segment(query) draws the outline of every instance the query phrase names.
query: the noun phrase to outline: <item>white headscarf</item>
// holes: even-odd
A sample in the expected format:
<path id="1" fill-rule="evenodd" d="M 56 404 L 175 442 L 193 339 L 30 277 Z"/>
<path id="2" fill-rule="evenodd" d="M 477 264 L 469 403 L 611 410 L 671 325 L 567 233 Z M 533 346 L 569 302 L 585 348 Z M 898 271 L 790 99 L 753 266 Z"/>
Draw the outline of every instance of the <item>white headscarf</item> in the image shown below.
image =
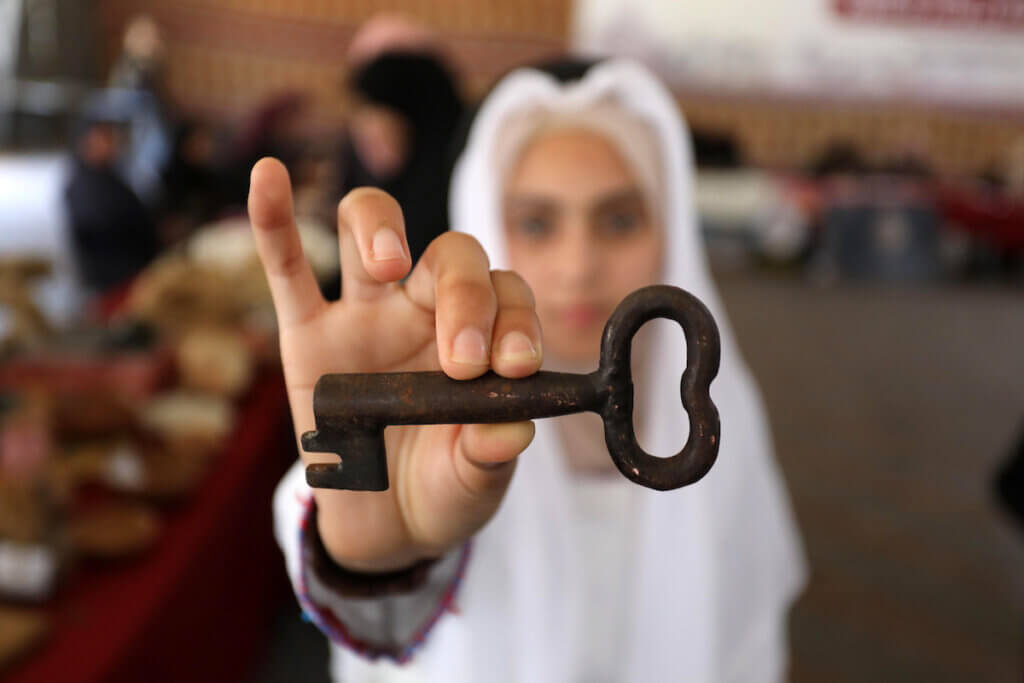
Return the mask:
<path id="1" fill-rule="evenodd" d="M 612 60 L 592 66 L 582 79 L 565 85 L 540 70 L 520 69 L 505 77 L 482 105 L 453 178 L 450 208 L 453 228 L 474 235 L 486 249 L 493 268 L 508 268 L 500 200 L 502 182 L 495 156 L 499 140 L 515 117 L 540 110 L 570 112 L 612 101 L 649 126 L 663 156 L 664 222 L 666 233 L 663 282 L 683 287 L 699 297 L 716 317 L 722 340 L 721 369 L 710 390 L 721 416 L 721 446 L 718 461 L 703 481 L 669 493 L 631 487 L 636 504 L 635 557 L 631 580 L 624 586 L 632 612 L 621 651 L 620 681 L 710 683 L 779 681 L 786 667 L 786 614 L 805 580 L 804 560 L 781 478 L 774 463 L 769 431 L 755 386 L 743 362 L 709 274 L 697 228 L 693 197 L 693 165 L 687 130 L 669 93 L 646 69 L 630 61 Z M 573 551 L 570 504 L 572 475 L 567 469 L 555 422 L 538 420 L 535 441 L 522 456 L 505 501 L 496 517 L 479 533 L 457 599 L 459 615 L 443 617 L 413 660 L 385 680 L 465 682 L 568 683 L 577 680 L 581 650 L 575 620 L 582 597 Z M 680 404 L 647 401 L 648 449 L 657 454 L 674 453 L 685 440 L 687 425 Z M 647 385 L 657 396 L 676 395 L 685 360 L 679 341 L 659 332 L 649 347 L 655 368 Z M 347 657 L 351 666 L 338 667 L 358 681 L 368 670 Z"/>
<path id="2" fill-rule="evenodd" d="M 504 177 L 517 164 L 527 144 L 544 135 L 563 130 L 583 130 L 595 133 L 612 143 L 641 187 L 650 212 L 659 222 L 663 220 L 664 190 L 663 165 L 659 148 L 652 131 L 648 125 L 613 101 L 598 101 L 585 108 L 553 110 L 542 106 L 535 110 L 512 114 L 503 123 L 500 134 L 494 142 L 490 160 L 492 177 Z"/>

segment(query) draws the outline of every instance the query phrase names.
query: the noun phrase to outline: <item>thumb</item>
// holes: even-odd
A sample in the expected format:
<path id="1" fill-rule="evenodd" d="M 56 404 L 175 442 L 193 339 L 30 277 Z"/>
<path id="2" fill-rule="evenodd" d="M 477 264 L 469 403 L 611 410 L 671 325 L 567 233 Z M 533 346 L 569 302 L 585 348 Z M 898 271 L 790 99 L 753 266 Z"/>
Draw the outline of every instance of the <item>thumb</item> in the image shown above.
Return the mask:
<path id="1" fill-rule="evenodd" d="M 409 484 L 399 486 L 396 492 L 409 536 L 425 556 L 436 556 L 447 549 L 466 540 L 482 528 L 497 511 L 513 475 L 517 457 L 533 440 L 534 428 L 532 421 L 501 424 L 460 425 L 454 443 L 449 442 L 448 448 L 421 449 L 420 453 L 430 453 L 426 457 L 414 458 L 410 464 L 412 471 L 406 479 Z M 447 462 L 439 462 L 435 456 L 443 457 Z"/>
<path id="2" fill-rule="evenodd" d="M 532 421 L 511 423 L 465 425 L 455 445 L 454 462 L 455 475 L 466 491 L 474 496 L 502 495 L 512 476 L 517 456 L 529 446 L 535 434 L 535 427 Z"/>

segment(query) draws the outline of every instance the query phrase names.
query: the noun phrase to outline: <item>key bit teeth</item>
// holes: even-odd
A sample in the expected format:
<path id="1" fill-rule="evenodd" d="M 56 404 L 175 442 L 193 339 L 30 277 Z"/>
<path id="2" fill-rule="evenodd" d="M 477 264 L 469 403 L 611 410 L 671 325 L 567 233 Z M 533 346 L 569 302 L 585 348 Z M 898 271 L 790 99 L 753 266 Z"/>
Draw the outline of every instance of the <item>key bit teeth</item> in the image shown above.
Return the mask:
<path id="1" fill-rule="evenodd" d="M 310 452 L 324 452 L 324 449 L 322 445 L 319 431 L 309 431 L 301 434 L 301 445 L 303 450 Z"/>
<path id="2" fill-rule="evenodd" d="M 389 488 L 389 479 L 383 441 L 379 434 L 328 430 L 306 432 L 301 436 L 302 448 L 308 452 L 326 452 L 338 454 L 343 460 L 338 463 L 317 463 L 308 465 L 306 469 L 306 480 L 311 487 L 348 490 L 383 491 Z"/>
<path id="3" fill-rule="evenodd" d="M 358 491 L 386 491 L 389 487 L 389 481 L 385 463 L 380 463 L 376 458 L 351 456 L 341 463 L 325 463 L 311 464 L 306 467 L 306 481 L 312 488 L 321 488 Z"/>
<path id="4" fill-rule="evenodd" d="M 314 488 L 344 488 L 344 481 L 343 466 L 340 462 L 336 464 L 311 464 L 306 467 L 306 480 L 308 485 Z"/>

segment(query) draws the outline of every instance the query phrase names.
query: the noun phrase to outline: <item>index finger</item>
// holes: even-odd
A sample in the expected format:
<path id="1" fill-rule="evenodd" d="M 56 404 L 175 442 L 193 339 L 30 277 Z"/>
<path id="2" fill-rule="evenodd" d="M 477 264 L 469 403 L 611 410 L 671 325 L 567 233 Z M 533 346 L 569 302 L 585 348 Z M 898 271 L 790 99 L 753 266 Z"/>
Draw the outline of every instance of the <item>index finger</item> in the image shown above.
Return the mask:
<path id="1" fill-rule="evenodd" d="M 301 324 L 312 318 L 327 305 L 304 254 L 293 214 L 291 186 L 287 171 L 282 163 L 274 158 L 266 157 L 256 162 L 251 173 L 248 208 L 256 245 L 270 288 L 280 328 Z"/>

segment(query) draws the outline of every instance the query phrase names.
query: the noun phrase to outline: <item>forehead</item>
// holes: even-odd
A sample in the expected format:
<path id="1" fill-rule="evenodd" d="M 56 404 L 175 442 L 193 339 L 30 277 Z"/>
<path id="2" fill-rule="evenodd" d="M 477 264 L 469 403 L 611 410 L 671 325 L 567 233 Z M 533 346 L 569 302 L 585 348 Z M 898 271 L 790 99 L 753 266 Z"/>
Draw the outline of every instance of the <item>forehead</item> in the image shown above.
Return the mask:
<path id="1" fill-rule="evenodd" d="M 614 144 L 604 136 L 586 129 L 567 128 L 541 133 L 525 144 L 517 159 L 512 165 L 505 179 L 505 194 L 529 193 L 571 200 L 585 200 L 638 185 L 637 180 Z"/>

